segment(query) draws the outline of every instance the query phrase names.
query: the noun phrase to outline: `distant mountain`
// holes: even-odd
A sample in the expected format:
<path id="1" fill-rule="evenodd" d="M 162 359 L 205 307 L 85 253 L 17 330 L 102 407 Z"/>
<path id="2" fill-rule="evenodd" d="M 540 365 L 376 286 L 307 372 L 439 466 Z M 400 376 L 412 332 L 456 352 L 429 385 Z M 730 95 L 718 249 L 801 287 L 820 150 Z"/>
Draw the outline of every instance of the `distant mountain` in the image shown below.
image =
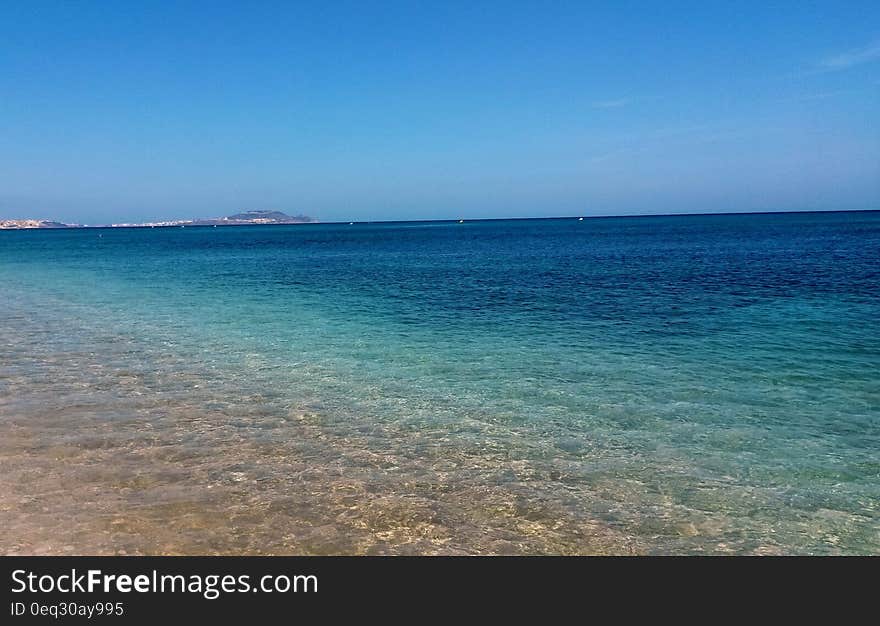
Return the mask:
<path id="1" fill-rule="evenodd" d="M 195 225 L 237 225 L 260 224 L 295 224 L 316 222 L 316 219 L 302 214 L 294 216 L 291 216 L 279 211 L 263 210 L 252 210 L 231 215 L 227 217 L 202 219 L 193 220 L 191 223 Z"/>
<path id="2" fill-rule="evenodd" d="M 297 221 L 310 221 L 313 219 L 305 215 L 290 216 L 280 211 L 254 210 L 242 213 L 238 213 L 227 217 L 226 220 L 252 221 L 255 220 L 288 221 L 296 220 Z"/>

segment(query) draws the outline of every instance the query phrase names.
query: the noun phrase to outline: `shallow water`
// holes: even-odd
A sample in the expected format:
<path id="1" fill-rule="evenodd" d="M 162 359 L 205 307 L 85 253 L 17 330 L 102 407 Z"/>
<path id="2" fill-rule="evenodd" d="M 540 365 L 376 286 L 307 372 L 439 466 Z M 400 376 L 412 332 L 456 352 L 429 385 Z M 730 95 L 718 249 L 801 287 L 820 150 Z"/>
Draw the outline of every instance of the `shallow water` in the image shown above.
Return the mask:
<path id="1" fill-rule="evenodd" d="M 765 553 L 880 554 L 880 213 L 805 214 L 255 227 L 0 231 L 0 548 L 5 553 L 359 553 Z"/>

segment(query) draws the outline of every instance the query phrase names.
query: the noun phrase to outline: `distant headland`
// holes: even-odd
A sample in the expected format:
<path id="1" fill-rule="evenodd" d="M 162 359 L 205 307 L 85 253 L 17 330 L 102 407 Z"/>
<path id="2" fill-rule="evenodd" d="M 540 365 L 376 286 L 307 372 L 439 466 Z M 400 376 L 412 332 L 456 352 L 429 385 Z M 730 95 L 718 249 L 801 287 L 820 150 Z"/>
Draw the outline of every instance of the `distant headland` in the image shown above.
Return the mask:
<path id="1" fill-rule="evenodd" d="M 73 226 L 64 223 L 46 220 L 28 219 L 0 219 L 0 229 L 26 229 L 49 228 L 68 228 Z"/>
<path id="2" fill-rule="evenodd" d="M 226 217 L 138 223 L 117 223 L 102 225 L 69 224 L 55 221 L 35 219 L 0 219 L 0 229 L 41 229 L 64 228 L 106 227 L 156 227 L 185 226 L 189 225 L 200 226 L 260 225 L 273 224 L 293 224 L 316 223 L 318 219 L 302 214 L 291 216 L 279 211 L 267 210 L 253 210 L 237 213 Z"/>

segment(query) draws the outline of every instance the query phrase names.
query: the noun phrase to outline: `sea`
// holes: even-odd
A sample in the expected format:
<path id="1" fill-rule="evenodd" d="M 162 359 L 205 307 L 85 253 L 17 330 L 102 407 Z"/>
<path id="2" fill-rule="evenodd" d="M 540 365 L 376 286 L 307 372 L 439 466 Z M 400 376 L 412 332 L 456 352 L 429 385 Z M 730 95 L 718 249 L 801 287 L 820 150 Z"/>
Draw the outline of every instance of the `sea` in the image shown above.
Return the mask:
<path id="1" fill-rule="evenodd" d="M 0 231 L 0 552 L 17 554 L 880 554 L 880 212 L 829 212 L 220 227 L 100 228 Z"/>

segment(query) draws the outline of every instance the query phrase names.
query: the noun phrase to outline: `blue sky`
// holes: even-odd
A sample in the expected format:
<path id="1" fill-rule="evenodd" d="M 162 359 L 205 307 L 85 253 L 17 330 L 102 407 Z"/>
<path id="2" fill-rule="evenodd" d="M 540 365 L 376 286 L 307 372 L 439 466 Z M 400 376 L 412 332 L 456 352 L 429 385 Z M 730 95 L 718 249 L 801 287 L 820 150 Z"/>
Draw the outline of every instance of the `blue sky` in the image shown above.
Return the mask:
<path id="1" fill-rule="evenodd" d="M 0 217 L 36 217 L 91 223 L 216 216 L 248 208 L 311 214 L 325 220 L 533 216 L 770 210 L 880 209 L 880 2 L 848 2 L 502 2 L 51 2 L 0 2 Z"/>

